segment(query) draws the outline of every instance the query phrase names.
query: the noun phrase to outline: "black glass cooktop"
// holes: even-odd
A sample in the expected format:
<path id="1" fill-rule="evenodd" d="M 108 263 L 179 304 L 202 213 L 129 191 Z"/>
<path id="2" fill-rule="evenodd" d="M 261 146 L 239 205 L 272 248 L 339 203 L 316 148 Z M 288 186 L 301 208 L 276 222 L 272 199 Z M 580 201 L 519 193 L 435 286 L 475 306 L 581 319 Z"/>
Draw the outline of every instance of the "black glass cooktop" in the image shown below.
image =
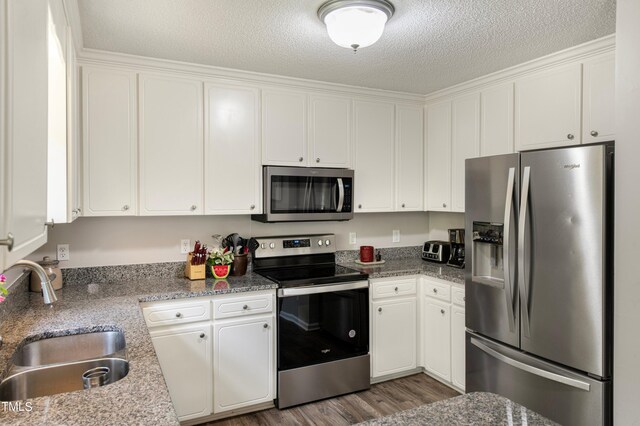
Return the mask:
<path id="1" fill-rule="evenodd" d="M 322 285 L 354 281 L 368 280 L 368 274 L 353 269 L 338 265 L 332 264 L 322 264 L 320 265 L 274 268 L 255 272 L 277 283 L 282 288 L 315 285 Z"/>

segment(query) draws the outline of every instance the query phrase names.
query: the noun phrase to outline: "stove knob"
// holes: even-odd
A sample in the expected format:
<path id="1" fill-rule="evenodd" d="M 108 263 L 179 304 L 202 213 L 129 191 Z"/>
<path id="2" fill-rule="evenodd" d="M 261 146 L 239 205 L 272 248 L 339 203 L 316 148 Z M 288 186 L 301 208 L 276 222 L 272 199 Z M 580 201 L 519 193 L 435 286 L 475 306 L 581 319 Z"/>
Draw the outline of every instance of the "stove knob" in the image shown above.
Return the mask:
<path id="1" fill-rule="evenodd" d="M 273 242 L 269 244 L 269 246 L 272 250 L 273 249 L 276 247 L 275 242 L 274 244 Z"/>
<path id="2" fill-rule="evenodd" d="M 327 239 L 326 241 L 325 239 L 325 244 L 326 246 L 330 246 L 331 245 L 331 241 Z"/>
<path id="3" fill-rule="evenodd" d="M 265 243 L 261 243 L 260 246 L 261 249 L 265 249 L 266 248 L 266 244 Z"/>
<path id="4" fill-rule="evenodd" d="M 323 245 L 323 241 L 322 240 L 318 240 L 317 244 L 321 247 Z"/>

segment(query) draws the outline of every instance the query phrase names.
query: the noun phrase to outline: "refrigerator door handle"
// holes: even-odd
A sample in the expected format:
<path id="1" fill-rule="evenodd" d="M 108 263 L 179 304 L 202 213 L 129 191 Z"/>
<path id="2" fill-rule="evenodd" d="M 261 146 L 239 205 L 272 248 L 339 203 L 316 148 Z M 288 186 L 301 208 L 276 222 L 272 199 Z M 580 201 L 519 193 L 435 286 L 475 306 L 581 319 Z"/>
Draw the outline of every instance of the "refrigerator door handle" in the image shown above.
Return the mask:
<path id="1" fill-rule="evenodd" d="M 563 384 L 586 391 L 590 391 L 590 384 L 579 380 L 568 377 L 533 366 L 511 358 L 491 348 L 475 338 L 471 337 L 470 341 L 476 347 L 484 352 L 488 355 L 493 357 L 500 361 L 519 369 L 532 374 Z"/>
<path id="2" fill-rule="evenodd" d="M 503 224 L 504 228 L 503 247 L 504 271 L 504 279 L 509 328 L 511 332 L 515 332 L 515 316 L 513 302 L 513 292 L 511 280 L 510 255 L 509 253 L 510 247 L 510 243 L 511 213 L 513 209 L 513 197 L 515 177 L 515 168 L 509 168 L 505 205 L 504 220 Z"/>
<path id="3" fill-rule="evenodd" d="M 527 212 L 529 194 L 530 178 L 530 166 L 525 166 L 523 173 L 523 179 L 521 195 L 520 211 L 518 229 L 518 248 L 517 252 L 518 258 L 518 287 L 520 298 L 520 303 L 523 315 L 522 316 L 523 330 L 525 337 L 530 337 L 530 324 L 528 306 L 528 287 L 526 278 L 525 261 L 525 236 Z"/>

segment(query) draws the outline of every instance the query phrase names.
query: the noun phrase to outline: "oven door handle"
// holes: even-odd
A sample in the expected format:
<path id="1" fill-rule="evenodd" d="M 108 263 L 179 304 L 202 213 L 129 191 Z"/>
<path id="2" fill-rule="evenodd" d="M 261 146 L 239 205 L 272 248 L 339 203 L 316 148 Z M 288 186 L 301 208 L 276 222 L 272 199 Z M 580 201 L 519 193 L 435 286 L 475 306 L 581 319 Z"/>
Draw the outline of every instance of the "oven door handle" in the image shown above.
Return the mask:
<path id="1" fill-rule="evenodd" d="M 355 282 L 350 282 L 338 284 L 332 284 L 312 286 L 308 286 L 291 288 L 279 289 L 278 292 L 278 297 L 289 297 L 324 293 L 344 291 L 367 288 L 369 287 L 368 281 L 359 281 Z"/>

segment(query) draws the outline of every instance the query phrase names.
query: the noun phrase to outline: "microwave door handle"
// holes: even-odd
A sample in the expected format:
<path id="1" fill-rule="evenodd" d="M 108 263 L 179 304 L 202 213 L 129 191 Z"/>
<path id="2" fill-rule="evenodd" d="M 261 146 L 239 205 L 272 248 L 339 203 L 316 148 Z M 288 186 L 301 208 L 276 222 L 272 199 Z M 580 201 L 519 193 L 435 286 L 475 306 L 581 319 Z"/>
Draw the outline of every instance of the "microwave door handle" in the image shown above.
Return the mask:
<path id="1" fill-rule="evenodd" d="M 342 210 L 344 202 L 344 183 L 342 178 L 337 178 L 338 201 L 337 203 L 336 212 L 340 213 Z"/>

